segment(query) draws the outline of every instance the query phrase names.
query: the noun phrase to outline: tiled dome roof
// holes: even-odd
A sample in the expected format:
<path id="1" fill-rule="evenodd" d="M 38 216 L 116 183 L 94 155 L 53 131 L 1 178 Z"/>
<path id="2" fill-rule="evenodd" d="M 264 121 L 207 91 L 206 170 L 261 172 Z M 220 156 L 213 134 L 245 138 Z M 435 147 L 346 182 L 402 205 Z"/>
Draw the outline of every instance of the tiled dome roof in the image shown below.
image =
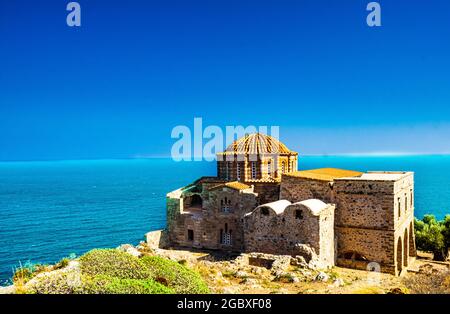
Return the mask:
<path id="1" fill-rule="evenodd" d="M 292 154 L 297 155 L 297 153 L 288 149 L 285 145 L 276 139 L 270 136 L 264 134 L 258 133 L 252 133 L 254 134 L 249 134 L 237 140 L 228 146 L 224 154 Z"/>

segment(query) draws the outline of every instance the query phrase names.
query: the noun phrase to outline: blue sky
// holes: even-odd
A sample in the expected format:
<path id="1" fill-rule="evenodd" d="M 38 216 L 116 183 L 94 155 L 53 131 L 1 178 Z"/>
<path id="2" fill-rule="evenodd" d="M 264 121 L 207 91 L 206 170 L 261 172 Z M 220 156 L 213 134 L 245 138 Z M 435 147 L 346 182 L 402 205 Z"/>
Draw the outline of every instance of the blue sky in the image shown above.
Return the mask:
<path id="1" fill-rule="evenodd" d="M 174 140 L 170 137 L 172 128 L 178 125 L 192 126 L 194 117 L 202 117 L 204 125 L 279 125 L 281 138 L 291 148 L 304 154 L 383 153 L 446 153 L 450 151 L 450 3 L 446 0 L 414 1 L 379 1 L 382 7 L 382 28 L 369 28 L 365 22 L 367 1 L 328 0 L 291 1 L 205 0 L 123 1 L 89 0 L 79 1 L 82 9 L 82 27 L 73 29 L 66 25 L 66 1 L 35 0 L 0 1 L 0 160 L 26 160 L 120 158 L 169 155 Z"/>

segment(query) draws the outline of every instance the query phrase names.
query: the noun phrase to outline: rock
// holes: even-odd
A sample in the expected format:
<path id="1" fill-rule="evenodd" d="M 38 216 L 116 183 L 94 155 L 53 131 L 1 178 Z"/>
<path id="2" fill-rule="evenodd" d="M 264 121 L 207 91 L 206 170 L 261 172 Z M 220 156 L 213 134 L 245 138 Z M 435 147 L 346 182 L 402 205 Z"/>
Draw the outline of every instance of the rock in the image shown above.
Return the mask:
<path id="1" fill-rule="evenodd" d="M 393 288 L 388 291 L 387 294 L 406 294 L 407 292 L 406 290 L 402 288 L 396 287 L 397 288 Z"/>
<path id="2" fill-rule="evenodd" d="M 308 268 L 308 264 L 303 256 L 299 256 L 299 255 L 292 258 L 291 259 L 291 265 L 300 267 L 304 268 Z"/>
<path id="3" fill-rule="evenodd" d="M 276 270 L 278 271 L 273 272 L 273 275 L 276 277 L 281 277 L 285 275 L 285 272 L 281 270 Z"/>
<path id="4" fill-rule="evenodd" d="M 297 243 L 295 246 L 297 252 L 296 256 L 297 255 L 304 257 L 305 261 L 308 262 L 312 259 L 313 259 L 316 254 L 315 253 L 314 249 L 309 246 L 309 245 L 301 243 Z"/>
<path id="5" fill-rule="evenodd" d="M 0 294 L 14 294 L 15 292 L 15 286 L 13 285 L 9 285 L 11 286 L 0 286 Z"/>
<path id="6" fill-rule="evenodd" d="M 298 277 L 294 276 L 292 278 L 292 283 L 296 283 L 300 282 L 300 279 Z"/>
<path id="7" fill-rule="evenodd" d="M 321 268 L 319 264 L 316 260 L 311 260 L 308 264 L 308 268 L 312 269 L 316 270 L 314 269 L 319 269 Z"/>
<path id="8" fill-rule="evenodd" d="M 239 289 L 231 287 L 224 287 L 222 293 L 225 294 L 234 294 L 239 293 Z"/>
<path id="9" fill-rule="evenodd" d="M 246 284 L 248 285 L 257 286 L 258 284 L 258 280 L 253 278 L 246 278 L 241 282 Z"/>
<path id="10" fill-rule="evenodd" d="M 233 260 L 232 263 L 236 265 L 247 265 L 249 264 L 249 260 L 247 254 L 243 253 Z"/>
<path id="11" fill-rule="evenodd" d="M 318 281 L 320 281 L 325 282 L 329 280 L 329 276 L 326 273 L 322 272 L 318 272 L 320 273 L 316 276 L 315 280 Z"/>
<path id="12" fill-rule="evenodd" d="M 345 284 L 343 279 L 339 278 L 335 279 L 332 285 L 335 287 L 341 287 L 345 285 L 343 284 Z"/>
<path id="13" fill-rule="evenodd" d="M 271 270 L 273 272 L 275 272 L 279 270 L 284 271 L 290 266 L 291 258 L 291 256 L 287 255 L 274 255 L 275 259 L 272 265 Z"/>
<path id="14" fill-rule="evenodd" d="M 263 271 L 262 268 L 258 267 L 252 267 L 251 270 L 252 273 L 257 275 L 261 275 Z"/>
<path id="15" fill-rule="evenodd" d="M 140 257 L 142 254 L 140 251 L 133 246 L 129 244 L 123 244 L 116 248 L 119 250 L 127 253 L 131 255 L 136 257 Z"/>
<path id="16" fill-rule="evenodd" d="M 247 278 L 248 276 L 248 274 L 246 272 L 242 271 L 237 271 L 234 276 L 237 278 Z"/>

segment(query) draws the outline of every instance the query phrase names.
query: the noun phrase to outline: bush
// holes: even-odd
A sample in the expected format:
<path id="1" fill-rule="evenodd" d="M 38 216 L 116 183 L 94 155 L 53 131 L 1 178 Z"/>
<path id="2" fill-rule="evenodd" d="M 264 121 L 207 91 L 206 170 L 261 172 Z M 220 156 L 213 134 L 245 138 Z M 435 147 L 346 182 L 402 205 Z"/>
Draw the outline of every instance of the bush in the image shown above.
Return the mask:
<path id="1" fill-rule="evenodd" d="M 173 294 L 174 290 L 159 283 L 154 281 L 153 279 L 122 279 L 106 276 L 97 276 L 93 278 L 89 278 L 85 277 L 83 280 L 83 284 L 82 293 L 89 294 Z"/>
<path id="2" fill-rule="evenodd" d="M 58 263 L 54 265 L 53 269 L 55 269 L 55 270 L 63 268 L 69 265 L 70 260 L 68 258 L 64 258 L 62 259 L 61 259 Z"/>
<path id="3" fill-rule="evenodd" d="M 71 272 L 64 272 L 59 271 L 55 272 L 49 272 L 48 275 L 38 279 L 36 279 L 32 286 L 28 286 L 28 290 L 27 293 L 42 294 L 68 294 L 83 293 L 83 287 L 82 285 L 83 281 L 79 273 Z"/>
<path id="4" fill-rule="evenodd" d="M 450 272 L 446 272 L 426 273 L 419 273 L 413 276 L 408 276 L 404 278 L 405 285 L 407 286 L 411 293 L 416 294 L 446 294 L 450 293 Z"/>
<path id="5" fill-rule="evenodd" d="M 152 278 L 156 281 L 167 285 L 172 288 L 176 293 L 189 294 L 209 293 L 209 289 L 198 273 L 176 262 L 157 256 L 147 256 L 142 258 L 142 262 L 144 263 L 151 273 Z"/>
<path id="6" fill-rule="evenodd" d="M 441 221 L 437 221 L 434 215 L 425 215 L 422 220 L 415 219 L 415 235 L 417 248 L 424 251 L 433 252 L 435 260 L 444 261 L 448 255 L 448 250 L 450 247 L 450 215 L 446 216 L 445 220 Z"/>
<path id="7" fill-rule="evenodd" d="M 20 263 L 19 267 L 16 268 L 13 275 L 12 280 L 14 283 L 18 283 L 20 281 L 21 283 L 25 283 L 31 279 L 37 274 L 41 272 L 46 270 L 46 266 L 44 265 L 38 264 L 34 264 L 30 262 L 26 262 L 25 264 Z"/>
<path id="8" fill-rule="evenodd" d="M 38 278 L 34 282 L 27 285 L 26 293 L 49 294 L 151 294 L 184 293 L 208 293 L 208 288 L 197 272 L 191 270 L 184 266 L 160 257 L 145 257 L 140 259 L 129 254 L 115 249 L 95 249 L 80 257 L 80 267 L 64 268 L 68 260 L 62 260 L 53 270 Z M 32 278 L 32 272 L 27 268 L 22 268 L 21 273 L 27 278 Z"/>
<path id="9" fill-rule="evenodd" d="M 96 249 L 87 253 L 80 258 L 81 268 L 83 274 L 93 277 L 99 275 L 103 275 L 120 279 L 145 279 L 149 278 L 151 274 L 145 265 L 137 258 L 125 252 L 113 249 Z"/>

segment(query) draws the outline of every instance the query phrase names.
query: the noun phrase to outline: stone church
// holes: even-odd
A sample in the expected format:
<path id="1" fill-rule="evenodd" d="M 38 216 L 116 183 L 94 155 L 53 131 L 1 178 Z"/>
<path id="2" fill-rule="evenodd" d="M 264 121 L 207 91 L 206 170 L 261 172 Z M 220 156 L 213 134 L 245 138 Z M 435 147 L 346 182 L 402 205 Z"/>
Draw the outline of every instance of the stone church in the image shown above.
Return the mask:
<path id="1" fill-rule="evenodd" d="M 298 171 L 298 153 L 290 150 L 282 143 L 267 135 L 257 133 L 247 135 L 231 144 L 225 151 L 217 155 L 217 177 L 201 177 L 191 184 L 167 194 L 167 237 L 171 246 L 242 252 L 257 252 L 281 255 L 302 256 L 307 261 L 313 259 L 318 268 L 327 268 L 335 265 L 359 269 L 367 269 L 380 266 L 380 271 L 398 275 L 405 271 L 416 255 L 414 232 L 414 184 L 412 172 L 373 171 L 364 173 L 355 171 L 327 168 Z"/>

